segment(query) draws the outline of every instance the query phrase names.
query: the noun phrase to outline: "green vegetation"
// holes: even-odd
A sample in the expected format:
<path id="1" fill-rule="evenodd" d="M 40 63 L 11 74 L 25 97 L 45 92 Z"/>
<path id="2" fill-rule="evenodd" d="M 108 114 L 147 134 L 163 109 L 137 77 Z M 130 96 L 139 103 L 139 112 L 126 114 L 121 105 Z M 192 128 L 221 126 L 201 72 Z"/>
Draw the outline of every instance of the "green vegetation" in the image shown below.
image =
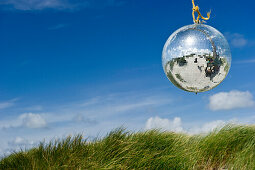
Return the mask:
<path id="1" fill-rule="evenodd" d="M 198 92 L 203 92 L 209 89 L 210 87 L 211 86 L 207 86 L 203 88 L 198 90 Z"/>
<path id="2" fill-rule="evenodd" d="M 186 82 L 181 76 L 180 74 L 175 74 L 176 78 L 180 80 L 182 82 Z"/>
<path id="3" fill-rule="evenodd" d="M 168 79 L 177 87 L 185 91 L 188 91 L 182 87 L 175 79 L 171 72 L 172 71 L 168 71 L 167 74 Z M 168 62 L 167 63 L 165 66 L 165 71 L 167 71 L 167 66 L 169 65 L 170 66 L 170 70 L 171 70 L 173 69 L 174 63 L 176 61 L 172 60 Z M 182 80 L 184 81 L 183 78 Z M 180 76 L 179 78 L 181 78 Z"/>
<path id="4" fill-rule="evenodd" d="M 225 65 L 224 70 L 226 73 L 228 72 L 230 67 L 226 59 L 225 58 L 221 58 L 222 65 L 226 64 Z"/>
<path id="5" fill-rule="evenodd" d="M 175 169 L 179 170 L 186 169 L 219 169 L 223 168 L 232 169 L 255 169 L 255 126 L 246 126 L 228 125 L 223 128 L 207 134 L 195 135 L 193 136 L 185 134 L 170 132 L 162 132 L 155 130 L 145 132 L 129 133 L 122 129 L 118 129 L 109 133 L 105 138 L 96 140 L 92 142 L 84 141 L 80 135 L 73 138 L 69 137 L 61 141 L 56 141 L 49 144 L 45 144 L 41 143 L 38 147 L 27 151 L 22 151 L 11 155 L 1 160 L 0 165 L 0 169 Z"/>
<path id="6" fill-rule="evenodd" d="M 187 64 L 187 62 L 185 58 L 185 56 L 182 57 L 173 59 L 175 60 L 173 61 L 175 61 L 180 65 L 178 66 L 183 66 Z"/>
<path id="7" fill-rule="evenodd" d="M 177 87 L 185 91 L 188 91 L 182 87 L 175 79 L 170 71 L 167 73 L 167 76 L 172 83 Z"/>
<path id="8" fill-rule="evenodd" d="M 193 91 L 197 91 L 197 88 L 193 87 L 189 87 L 187 86 L 186 88 Z"/>
<path id="9" fill-rule="evenodd" d="M 225 68 L 224 66 L 224 71 L 227 73 L 228 72 L 230 67 L 229 68 L 229 64 L 226 64 Z"/>
<path id="10" fill-rule="evenodd" d="M 172 59 L 171 61 L 169 61 L 170 65 L 170 69 L 172 72 L 174 65 L 174 61 Z"/>
<path id="11" fill-rule="evenodd" d="M 171 72 L 173 70 L 174 64 L 175 61 L 173 60 L 168 61 L 165 65 L 165 66 L 164 70 L 166 71 L 167 69 L 168 64 L 169 65 Z"/>
<path id="12" fill-rule="evenodd" d="M 228 63 L 227 62 L 225 58 L 220 58 L 222 64 Z"/>

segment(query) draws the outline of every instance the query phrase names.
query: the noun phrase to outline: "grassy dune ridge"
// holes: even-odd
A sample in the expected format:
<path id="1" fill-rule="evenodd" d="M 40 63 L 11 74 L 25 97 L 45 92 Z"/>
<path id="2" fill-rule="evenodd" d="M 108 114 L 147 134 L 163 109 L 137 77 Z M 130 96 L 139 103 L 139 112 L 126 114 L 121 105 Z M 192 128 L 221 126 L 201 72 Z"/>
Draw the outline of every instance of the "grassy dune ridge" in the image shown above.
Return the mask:
<path id="1" fill-rule="evenodd" d="M 41 143 L 38 147 L 25 151 L 14 153 L 0 161 L 0 169 L 60 169 L 149 169 L 237 169 L 255 169 L 255 126 L 251 125 L 247 126 L 242 125 L 227 125 L 221 129 L 216 130 L 208 134 L 192 135 L 170 132 L 161 132 L 158 130 L 154 130 L 143 132 L 131 133 L 121 128 L 115 130 L 111 132 L 105 137 L 101 139 L 96 139 L 92 142 L 88 142 L 79 135 L 75 137 L 69 137 L 63 140 L 55 141 L 48 144 Z"/>

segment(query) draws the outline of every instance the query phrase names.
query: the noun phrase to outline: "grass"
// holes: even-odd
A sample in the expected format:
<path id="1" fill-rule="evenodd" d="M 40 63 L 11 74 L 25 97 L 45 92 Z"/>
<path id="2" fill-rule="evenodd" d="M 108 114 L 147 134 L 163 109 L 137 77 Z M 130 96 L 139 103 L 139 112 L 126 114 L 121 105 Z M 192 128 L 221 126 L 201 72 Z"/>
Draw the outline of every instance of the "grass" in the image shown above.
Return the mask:
<path id="1" fill-rule="evenodd" d="M 63 140 L 55 141 L 48 144 L 42 143 L 37 147 L 26 151 L 21 151 L 4 158 L 0 162 L 0 169 L 169 169 L 173 170 L 192 169 L 236 169 L 240 170 L 245 169 L 250 170 L 255 168 L 255 126 L 227 125 L 221 129 L 207 134 L 191 135 L 169 132 L 161 132 L 157 130 L 153 130 L 144 132 L 131 133 L 121 129 L 117 129 L 111 132 L 105 137 L 101 139 L 96 139 L 92 142 L 88 142 L 79 135 L 73 138 L 69 137 Z"/>

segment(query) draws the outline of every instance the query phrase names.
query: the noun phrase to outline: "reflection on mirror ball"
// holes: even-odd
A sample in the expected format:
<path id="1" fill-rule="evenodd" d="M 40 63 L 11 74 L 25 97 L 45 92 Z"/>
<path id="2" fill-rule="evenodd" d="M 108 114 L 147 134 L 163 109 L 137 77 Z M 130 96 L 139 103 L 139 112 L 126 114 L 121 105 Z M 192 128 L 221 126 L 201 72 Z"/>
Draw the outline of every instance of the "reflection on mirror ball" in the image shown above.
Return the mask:
<path id="1" fill-rule="evenodd" d="M 169 80 L 177 87 L 183 90 L 191 92 L 202 92 L 207 91 L 217 86 L 224 80 L 228 73 L 231 65 L 231 52 L 227 41 L 223 35 L 219 31 L 212 27 L 207 25 L 201 24 L 191 24 L 183 27 L 174 32 L 168 39 L 164 46 L 162 54 L 162 62 L 164 71 Z"/>

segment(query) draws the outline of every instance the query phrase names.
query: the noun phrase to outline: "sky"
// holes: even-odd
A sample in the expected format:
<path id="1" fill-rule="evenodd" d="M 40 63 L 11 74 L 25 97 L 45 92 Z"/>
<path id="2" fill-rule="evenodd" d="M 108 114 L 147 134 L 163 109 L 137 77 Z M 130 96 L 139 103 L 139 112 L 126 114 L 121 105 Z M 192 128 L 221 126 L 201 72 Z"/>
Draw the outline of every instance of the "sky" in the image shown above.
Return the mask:
<path id="1" fill-rule="evenodd" d="M 170 35 L 176 30 L 183 26 L 192 24 L 192 5 L 190 0 L 180 0 L 176 1 L 164 0 L 72 0 L 0 0 L 0 137 L 0 155 L 7 155 L 17 149 L 34 147 L 41 141 L 48 141 L 72 135 L 81 134 L 89 140 L 98 137 L 102 137 L 115 128 L 124 127 L 129 131 L 134 132 L 157 128 L 164 130 L 194 134 L 208 132 L 217 127 L 227 123 L 250 124 L 255 124 L 255 36 L 254 32 L 255 22 L 254 1 L 250 0 L 237 1 L 229 0 L 197 0 L 202 14 L 212 10 L 211 19 L 206 22 L 224 34 L 230 45 L 232 56 L 232 63 L 230 71 L 226 79 L 214 89 L 207 92 L 197 94 L 186 92 L 177 88 L 167 79 L 162 68 L 161 57 L 163 46 Z"/>

